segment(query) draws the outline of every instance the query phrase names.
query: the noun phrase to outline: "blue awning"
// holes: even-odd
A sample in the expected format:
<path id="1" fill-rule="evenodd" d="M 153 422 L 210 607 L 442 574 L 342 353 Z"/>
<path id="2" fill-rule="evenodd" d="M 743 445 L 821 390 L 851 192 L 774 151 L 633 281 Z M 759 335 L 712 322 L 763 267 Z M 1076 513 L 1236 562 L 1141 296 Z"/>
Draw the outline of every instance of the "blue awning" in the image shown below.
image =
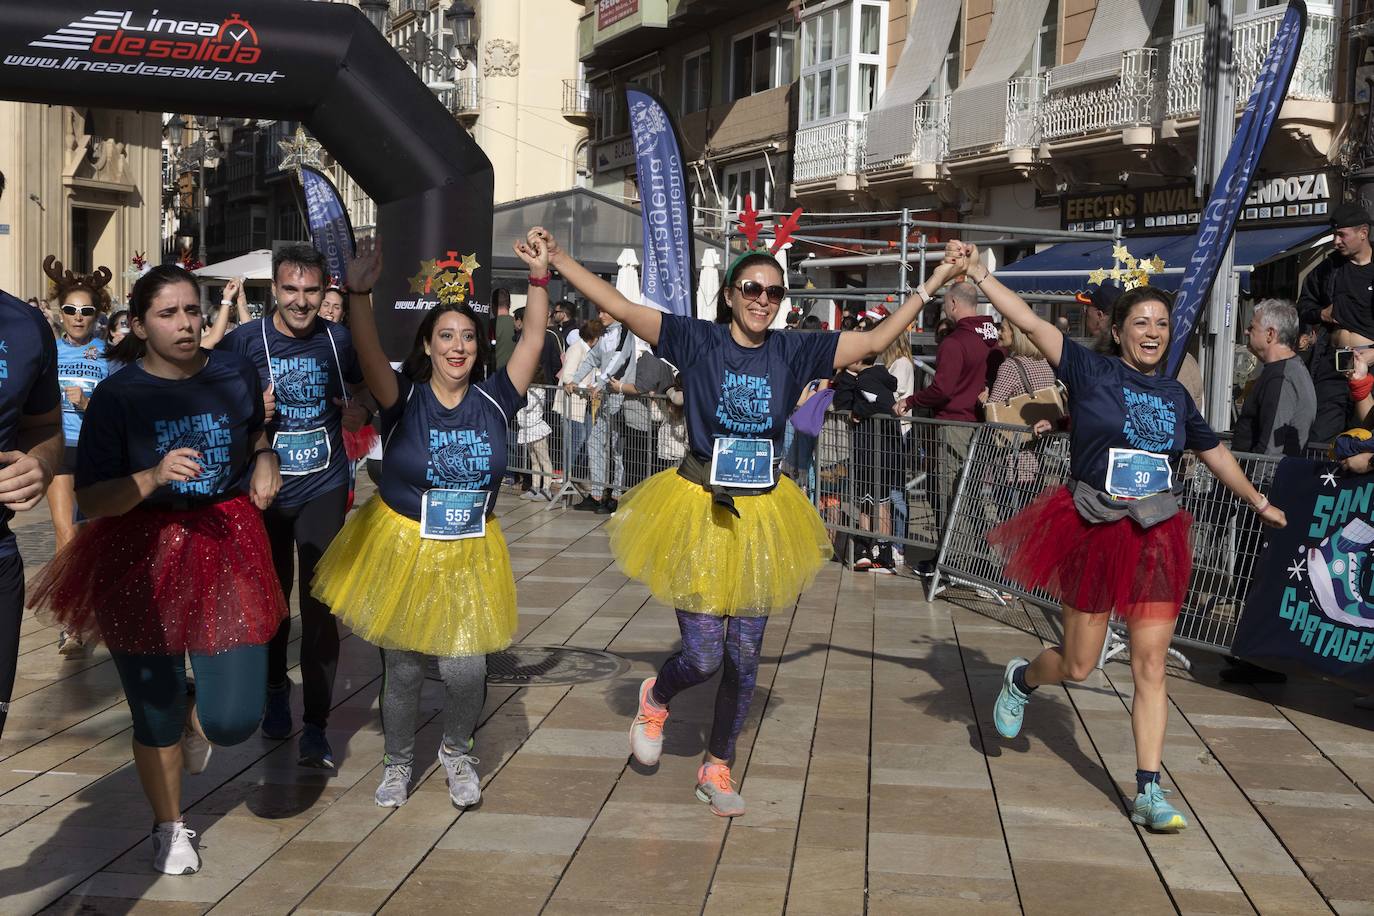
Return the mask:
<path id="1" fill-rule="evenodd" d="M 998 269 L 997 277 L 1010 288 L 1022 292 L 1039 292 L 1071 295 L 1088 290 L 1088 276 L 1093 270 L 1112 268 L 1112 241 L 1061 243 Z M 1241 273 L 1242 289 L 1248 293 L 1250 270 L 1296 248 L 1304 247 L 1330 230 L 1323 226 L 1290 226 L 1277 228 L 1242 230 L 1235 233 L 1234 261 Z M 1145 261 L 1157 255 L 1165 262 L 1166 268 L 1184 268 L 1195 246 L 1195 235 L 1173 236 L 1129 237 L 1122 239 L 1132 256 Z M 1169 272 L 1152 277 L 1152 284 L 1167 290 L 1177 290 L 1182 280 L 1182 272 Z M 1035 271 L 1035 276 L 1016 276 Z"/>

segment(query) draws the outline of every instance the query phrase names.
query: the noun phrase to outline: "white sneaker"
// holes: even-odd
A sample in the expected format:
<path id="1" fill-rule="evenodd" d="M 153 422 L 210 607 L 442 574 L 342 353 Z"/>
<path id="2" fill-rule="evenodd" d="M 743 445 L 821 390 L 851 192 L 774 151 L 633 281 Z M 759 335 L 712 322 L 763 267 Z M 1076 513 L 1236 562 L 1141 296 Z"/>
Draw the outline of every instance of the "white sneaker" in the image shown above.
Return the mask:
<path id="1" fill-rule="evenodd" d="M 412 772 L 410 765 L 390 764 L 385 764 L 382 780 L 374 796 L 374 800 L 377 805 L 383 807 L 398 807 L 406 803 L 408 799 L 409 784 Z"/>
<path id="2" fill-rule="evenodd" d="M 200 857 L 190 840 L 196 836 L 196 832 L 186 828 L 183 821 L 176 821 L 157 824 L 152 833 L 152 842 L 154 851 L 153 868 L 162 873 L 172 875 L 186 875 L 196 873 L 200 866 Z"/>
<path id="3" fill-rule="evenodd" d="M 88 658 L 92 653 L 90 647 L 85 644 L 83 640 L 63 629 L 59 636 L 58 650 L 60 655 L 66 659 L 74 660 Z"/>
<path id="4" fill-rule="evenodd" d="M 446 779 L 451 800 L 454 805 L 460 808 L 465 808 L 477 804 L 481 798 L 480 779 L 475 769 L 474 765 L 480 762 L 478 758 L 465 753 L 460 753 L 450 750 L 442 741 L 437 757 L 446 770 Z"/>
<path id="5" fill-rule="evenodd" d="M 532 489 L 521 492 L 520 498 L 523 500 L 530 501 L 537 500 L 541 498 L 539 491 Z"/>
<path id="6" fill-rule="evenodd" d="M 213 747 L 207 739 L 193 728 L 188 720 L 184 727 L 181 745 L 183 760 L 183 767 L 189 775 L 198 775 L 206 769 L 212 753 Z"/>

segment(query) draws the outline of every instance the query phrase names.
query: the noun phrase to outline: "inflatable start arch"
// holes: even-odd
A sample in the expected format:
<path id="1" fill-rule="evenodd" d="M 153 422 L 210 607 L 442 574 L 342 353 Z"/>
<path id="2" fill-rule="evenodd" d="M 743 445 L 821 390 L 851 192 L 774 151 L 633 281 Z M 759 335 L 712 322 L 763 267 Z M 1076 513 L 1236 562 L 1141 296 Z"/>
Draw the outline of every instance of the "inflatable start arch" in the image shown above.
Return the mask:
<path id="1" fill-rule="evenodd" d="M 0 99 L 63 105 L 302 121 L 378 206 L 377 222 L 386 266 L 374 294 L 384 344 L 394 359 L 407 352 L 422 313 L 438 301 L 433 282 L 414 283 L 426 264 L 460 259 L 475 266 L 466 293 L 475 310 L 489 312 L 493 193 L 492 165 L 484 153 L 356 7 L 296 0 L 173 0 L 161 3 L 115 0 L 45 0 L 34 3 L 0 3 Z"/>

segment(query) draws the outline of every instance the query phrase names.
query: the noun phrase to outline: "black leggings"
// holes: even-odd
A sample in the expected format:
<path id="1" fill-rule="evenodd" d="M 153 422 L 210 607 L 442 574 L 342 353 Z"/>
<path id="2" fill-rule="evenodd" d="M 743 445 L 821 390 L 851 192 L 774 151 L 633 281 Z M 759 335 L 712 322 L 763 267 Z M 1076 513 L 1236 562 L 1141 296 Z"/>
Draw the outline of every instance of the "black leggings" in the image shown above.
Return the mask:
<path id="1" fill-rule="evenodd" d="M 263 516 L 275 567 L 283 593 L 289 602 L 292 591 L 296 557 L 299 553 L 299 599 L 302 634 L 300 656 L 305 722 L 323 729 L 328 721 L 339 652 L 339 637 L 336 619 L 325 604 L 314 597 L 309 588 L 318 562 L 343 525 L 348 487 L 341 487 L 298 506 L 268 509 Z M 290 638 L 290 617 L 283 620 L 269 645 L 267 679 L 269 686 L 281 686 L 287 682 L 287 650 Z"/>
<path id="2" fill-rule="evenodd" d="M 2 735 L 16 675 L 19 638 L 25 592 L 25 584 L 22 559 L 15 553 L 0 559 L 0 735 Z"/>

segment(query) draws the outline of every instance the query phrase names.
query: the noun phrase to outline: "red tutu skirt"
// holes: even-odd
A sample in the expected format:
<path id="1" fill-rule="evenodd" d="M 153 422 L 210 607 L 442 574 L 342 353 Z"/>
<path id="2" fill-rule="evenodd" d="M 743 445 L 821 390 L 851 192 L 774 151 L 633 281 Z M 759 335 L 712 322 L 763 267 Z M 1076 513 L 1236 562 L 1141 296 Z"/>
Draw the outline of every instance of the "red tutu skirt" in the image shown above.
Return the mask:
<path id="1" fill-rule="evenodd" d="M 1078 514 L 1068 487 L 1056 486 L 1046 489 L 1026 509 L 988 533 L 988 540 L 1004 560 L 1006 577 L 1026 589 L 1043 591 L 1065 606 L 1088 613 L 1114 612 L 1126 619 L 1167 619 L 1177 616 L 1188 587 L 1192 562 L 1190 539 L 1192 516 L 1184 511 L 1146 530 L 1129 517 L 1103 524 L 1088 523 Z"/>
<path id="2" fill-rule="evenodd" d="M 244 495 L 185 511 L 143 505 L 121 516 L 94 519 L 81 527 L 74 539 L 38 575 L 29 604 L 73 634 L 103 640 L 112 651 L 140 654 L 218 653 L 238 646 L 267 644 L 289 612 L 274 569 L 261 514 Z"/>
<path id="3" fill-rule="evenodd" d="M 366 456 L 377 442 L 379 437 L 375 428 L 370 424 L 363 427 L 356 432 L 351 432 L 346 429 L 342 430 L 345 452 L 350 461 L 357 461 Z"/>

